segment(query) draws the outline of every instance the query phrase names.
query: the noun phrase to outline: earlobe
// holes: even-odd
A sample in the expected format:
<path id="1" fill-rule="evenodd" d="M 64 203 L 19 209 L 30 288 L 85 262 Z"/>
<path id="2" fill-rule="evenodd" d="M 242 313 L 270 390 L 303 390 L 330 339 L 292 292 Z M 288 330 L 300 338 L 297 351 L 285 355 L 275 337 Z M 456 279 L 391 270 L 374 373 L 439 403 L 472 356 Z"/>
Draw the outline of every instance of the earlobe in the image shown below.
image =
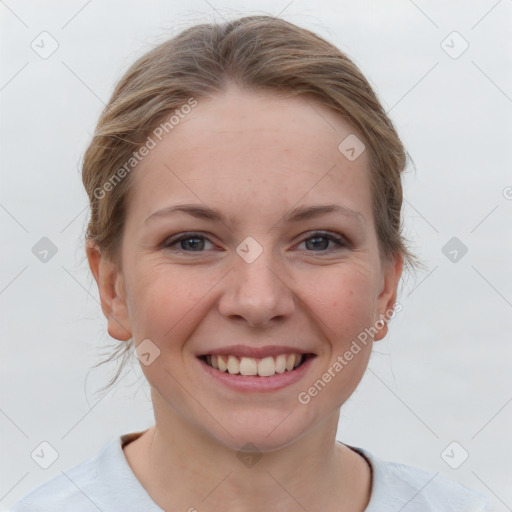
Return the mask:
<path id="1" fill-rule="evenodd" d="M 391 260 L 386 263 L 384 269 L 382 290 L 377 300 L 377 316 L 375 319 L 375 326 L 377 331 L 373 341 L 378 341 L 384 338 L 388 332 L 388 322 L 392 317 L 396 301 L 398 285 L 403 268 L 403 259 L 401 255 L 397 255 Z"/>
<path id="2" fill-rule="evenodd" d="M 108 332 L 110 336 L 121 341 L 127 341 L 132 337 L 127 306 L 126 307 L 125 290 L 123 276 L 118 270 L 114 262 L 102 256 L 101 251 L 93 241 L 87 241 L 86 250 L 89 266 L 97 284 L 100 297 L 101 307 L 104 314 L 108 322 Z"/>

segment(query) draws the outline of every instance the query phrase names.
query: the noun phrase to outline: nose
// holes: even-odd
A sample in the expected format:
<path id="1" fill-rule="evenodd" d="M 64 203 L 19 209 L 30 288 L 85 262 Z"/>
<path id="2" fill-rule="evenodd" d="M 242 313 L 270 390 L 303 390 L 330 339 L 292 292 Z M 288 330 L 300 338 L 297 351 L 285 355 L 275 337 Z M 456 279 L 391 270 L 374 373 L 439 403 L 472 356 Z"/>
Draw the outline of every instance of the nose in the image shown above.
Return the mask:
<path id="1" fill-rule="evenodd" d="M 250 327 L 267 327 L 276 322 L 281 322 L 291 315 L 294 310 L 296 302 L 294 293 L 288 284 L 283 268 L 274 261 L 270 251 L 264 251 L 256 260 L 249 263 L 240 257 L 236 256 L 234 266 L 225 283 L 225 289 L 219 302 L 219 311 L 224 317 L 247 323 Z"/>

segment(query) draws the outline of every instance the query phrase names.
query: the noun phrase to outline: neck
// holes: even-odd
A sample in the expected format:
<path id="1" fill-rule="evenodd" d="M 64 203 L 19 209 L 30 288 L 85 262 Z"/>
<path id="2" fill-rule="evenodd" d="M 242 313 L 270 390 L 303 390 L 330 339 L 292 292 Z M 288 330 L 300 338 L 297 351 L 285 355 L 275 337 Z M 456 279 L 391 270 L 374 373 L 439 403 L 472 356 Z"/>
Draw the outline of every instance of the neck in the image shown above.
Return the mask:
<path id="1" fill-rule="evenodd" d="M 137 439 L 124 448 L 127 460 L 138 479 L 155 502 L 164 510 L 186 510 L 191 512 L 226 509 L 252 512 L 267 511 L 270 507 L 285 512 L 301 510 L 343 510 L 357 512 L 363 512 L 370 498 L 371 478 L 369 467 L 360 455 L 336 441 L 336 432 L 339 415 L 338 409 L 323 424 L 287 446 L 271 452 L 259 453 L 241 453 L 226 447 L 204 433 L 196 431 L 172 417 L 161 421 L 157 417 L 156 425 L 146 431 Z"/>

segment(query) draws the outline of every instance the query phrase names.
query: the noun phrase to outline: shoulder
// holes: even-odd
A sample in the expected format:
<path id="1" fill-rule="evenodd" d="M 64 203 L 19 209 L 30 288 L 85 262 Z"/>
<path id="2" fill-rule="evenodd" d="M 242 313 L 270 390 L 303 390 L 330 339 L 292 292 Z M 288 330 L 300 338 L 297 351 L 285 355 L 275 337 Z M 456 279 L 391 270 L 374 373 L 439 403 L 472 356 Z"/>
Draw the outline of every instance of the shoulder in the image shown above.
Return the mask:
<path id="1" fill-rule="evenodd" d="M 488 510 L 488 502 L 485 496 L 478 492 L 467 488 L 436 473 L 427 471 L 408 465 L 392 462 L 383 461 L 361 448 L 350 447 L 365 457 L 371 465 L 373 476 L 371 499 L 365 512 L 383 512 L 399 510 L 410 512 L 483 512 Z"/>
<path id="2" fill-rule="evenodd" d="M 128 512 L 141 509 L 148 511 L 160 510 L 153 503 L 132 472 L 124 456 L 122 446 L 125 441 L 141 433 L 133 433 L 114 438 L 94 456 L 69 470 L 63 471 L 58 476 L 39 486 L 14 505 L 10 512 L 91 512 L 121 510 Z"/>
<path id="3" fill-rule="evenodd" d="M 95 458 L 86 461 L 66 471 L 39 486 L 27 495 L 12 508 L 10 512 L 45 512 L 47 511 L 60 512 L 71 510 L 74 512 L 97 512 L 98 509 L 91 500 L 90 496 L 90 489 L 94 487 L 97 481 L 95 462 Z"/>

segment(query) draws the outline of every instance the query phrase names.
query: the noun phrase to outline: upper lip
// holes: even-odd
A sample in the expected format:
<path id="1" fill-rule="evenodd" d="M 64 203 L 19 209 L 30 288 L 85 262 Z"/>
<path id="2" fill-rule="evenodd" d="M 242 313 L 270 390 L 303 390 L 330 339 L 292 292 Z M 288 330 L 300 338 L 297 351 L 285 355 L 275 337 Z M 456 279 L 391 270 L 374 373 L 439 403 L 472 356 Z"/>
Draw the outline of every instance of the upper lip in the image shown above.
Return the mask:
<path id="1" fill-rule="evenodd" d="M 260 347 L 256 347 L 243 345 L 233 345 L 231 346 L 208 350 L 208 351 L 199 353 L 198 356 L 213 355 L 232 355 L 240 357 L 244 357 L 261 358 L 275 356 L 282 354 L 310 354 L 313 352 L 289 346 L 268 345 Z"/>

